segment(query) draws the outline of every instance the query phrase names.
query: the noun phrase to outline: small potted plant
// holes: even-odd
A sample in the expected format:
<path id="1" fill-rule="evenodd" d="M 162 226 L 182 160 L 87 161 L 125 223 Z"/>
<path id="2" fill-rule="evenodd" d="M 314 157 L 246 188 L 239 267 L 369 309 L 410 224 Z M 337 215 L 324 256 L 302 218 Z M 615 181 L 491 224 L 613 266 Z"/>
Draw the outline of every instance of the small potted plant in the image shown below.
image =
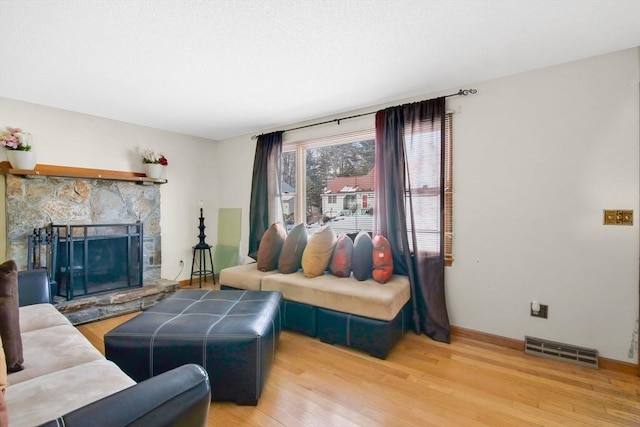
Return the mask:
<path id="1" fill-rule="evenodd" d="M 166 169 L 165 168 L 168 164 L 167 158 L 162 154 L 157 154 L 153 151 L 148 149 L 142 151 L 142 157 L 143 165 L 145 169 L 145 173 L 149 178 L 156 179 L 160 179 L 164 178 Z"/>
<path id="2" fill-rule="evenodd" d="M 36 163 L 36 159 L 35 154 L 32 150 L 31 141 L 31 134 L 19 128 L 6 127 L 6 129 L 0 132 L 0 146 L 4 146 L 7 151 L 7 157 L 13 169 L 31 170 L 35 169 Z"/>

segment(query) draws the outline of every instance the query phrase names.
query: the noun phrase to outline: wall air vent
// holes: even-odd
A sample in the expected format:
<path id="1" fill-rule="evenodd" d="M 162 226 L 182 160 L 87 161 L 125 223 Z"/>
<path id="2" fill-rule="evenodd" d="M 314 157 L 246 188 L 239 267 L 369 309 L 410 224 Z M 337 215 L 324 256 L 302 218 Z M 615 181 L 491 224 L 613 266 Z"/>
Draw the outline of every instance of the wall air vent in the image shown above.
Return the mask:
<path id="1" fill-rule="evenodd" d="M 595 369 L 598 369 L 598 351 L 594 349 L 589 349 L 567 344 L 550 341 L 542 339 L 525 336 L 525 353 L 532 355 L 543 357 L 551 359 L 560 360 Z"/>

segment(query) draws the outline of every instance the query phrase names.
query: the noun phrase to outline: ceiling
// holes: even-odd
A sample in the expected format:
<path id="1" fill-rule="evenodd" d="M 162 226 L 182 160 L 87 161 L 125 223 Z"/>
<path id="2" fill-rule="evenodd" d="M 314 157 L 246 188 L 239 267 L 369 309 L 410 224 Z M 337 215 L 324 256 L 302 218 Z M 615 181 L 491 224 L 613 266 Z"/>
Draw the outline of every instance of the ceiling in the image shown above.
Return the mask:
<path id="1" fill-rule="evenodd" d="M 640 1 L 458 1 L 381 0 L 269 1 L 10 1 L 0 0 L 0 96 L 215 140 L 277 128 L 299 122 L 468 85 L 472 83 L 640 45 Z"/>

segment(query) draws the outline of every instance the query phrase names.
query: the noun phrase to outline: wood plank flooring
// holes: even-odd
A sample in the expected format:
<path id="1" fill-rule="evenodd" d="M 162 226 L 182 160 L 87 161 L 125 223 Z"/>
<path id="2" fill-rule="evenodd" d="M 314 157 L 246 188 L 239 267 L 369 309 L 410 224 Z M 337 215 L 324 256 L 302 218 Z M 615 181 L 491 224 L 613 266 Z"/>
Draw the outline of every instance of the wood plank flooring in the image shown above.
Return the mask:
<path id="1" fill-rule="evenodd" d="M 274 363 L 258 405 L 253 408 L 217 402 L 211 404 L 208 427 L 227 426 L 368 426 L 640 426 L 640 378 L 613 371 L 591 369 L 530 356 L 519 351 L 458 337 L 449 345 L 435 342 L 426 337 L 408 333 L 398 344 L 386 360 L 380 360 L 358 351 L 339 346 L 333 346 L 296 333 L 284 331 L 281 335 Z M 103 353 L 103 336 L 108 330 L 138 314 L 134 313 L 80 326 L 80 331 Z"/>

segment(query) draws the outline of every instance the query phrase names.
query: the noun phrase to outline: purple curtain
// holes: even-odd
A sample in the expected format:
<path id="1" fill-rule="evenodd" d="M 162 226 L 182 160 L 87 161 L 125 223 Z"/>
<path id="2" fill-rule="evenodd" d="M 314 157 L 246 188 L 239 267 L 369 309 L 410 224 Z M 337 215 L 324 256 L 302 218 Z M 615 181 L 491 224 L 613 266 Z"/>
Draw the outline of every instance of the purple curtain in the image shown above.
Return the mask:
<path id="1" fill-rule="evenodd" d="M 445 97 L 381 110 L 376 113 L 376 184 L 375 232 L 384 235 L 389 241 L 393 252 L 394 273 L 408 275 L 411 287 L 412 319 L 414 331 L 419 334 L 424 333 L 437 341 L 450 343 L 450 330 L 444 288 L 444 146 Z"/>
<path id="2" fill-rule="evenodd" d="M 277 216 L 279 211 L 281 217 L 282 211 L 279 187 L 280 187 L 280 159 L 282 151 L 282 131 L 272 133 L 260 135 L 257 140 L 254 160 L 249 218 L 250 224 L 250 232 L 248 244 L 248 256 L 257 260 L 257 254 L 261 238 L 265 232 L 274 221 L 284 221 Z"/>

